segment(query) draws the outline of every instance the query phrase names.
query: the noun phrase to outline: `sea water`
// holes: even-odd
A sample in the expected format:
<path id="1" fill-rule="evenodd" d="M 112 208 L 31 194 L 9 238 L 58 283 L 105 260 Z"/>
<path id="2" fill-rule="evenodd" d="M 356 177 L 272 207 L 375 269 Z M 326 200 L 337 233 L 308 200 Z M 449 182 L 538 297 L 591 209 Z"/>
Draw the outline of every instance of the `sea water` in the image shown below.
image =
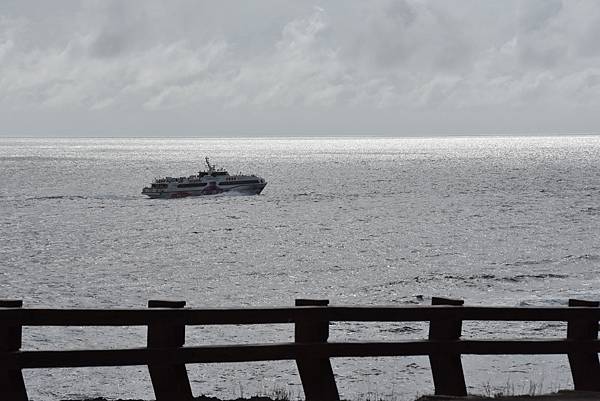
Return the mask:
<path id="1" fill-rule="evenodd" d="M 189 307 L 292 306 L 295 298 L 329 299 L 335 305 L 428 305 L 434 296 L 464 299 L 467 305 L 564 306 L 569 298 L 600 299 L 600 136 L 583 137 L 266 139 L 0 139 L 0 298 L 22 299 L 26 307 L 90 308 L 144 307 L 149 299 L 186 300 Z M 427 357 L 332 359 L 340 394 L 347 399 L 383 398 L 406 401 L 434 391 Z M 572 385 L 566 356 L 466 356 L 462 357 L 469 393 L 550 391 Z M 24 370 L 29 396 L 36 401 L 98 396 L 152 399 L 153 395 L 148 371 L 142 367 Z M 300 381 L 293 361 L 187 366 L 194 393 L 230 398 L 283 390 L 300 397 Z M 269 183 L 260 196 L 220 195 L 170 200 L 145 198 L 139 192 L 156 177 L 192 175 L 202 168 L 205 155 L 216 165 L 264 177 Z M 44 328 L 24 327 L 23 349 L 46 349 L 145 346 L 144 328 Z M 292 325 L 188 327 L 187 345 L 289 341 L 294 338 Z M 391 341 L 428 336 L 425 323 L 332 323 L 330 339 Z M 463 333 L 466 338 L 565 337 L 566 325 L 559 323 L 464 323 Z"/>

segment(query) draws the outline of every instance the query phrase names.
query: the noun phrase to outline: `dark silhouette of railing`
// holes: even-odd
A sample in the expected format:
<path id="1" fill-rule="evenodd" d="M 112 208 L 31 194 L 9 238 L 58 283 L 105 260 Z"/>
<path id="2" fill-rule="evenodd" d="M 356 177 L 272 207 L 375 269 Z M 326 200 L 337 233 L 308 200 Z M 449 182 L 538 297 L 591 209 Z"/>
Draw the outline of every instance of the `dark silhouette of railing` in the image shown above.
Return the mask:
<path id="1" fill-rule="evenodd" d="M 192 400 L 192 394 L 185 365 L 191 363 L 240 362 L 280 360 L 296 360 L 305 395 L 307 401 L 338 401 L 339 396 L 329 358 L 339 357 L 429 356 L 436 394 L 467 395 L 460 355 L 568 354 L 575 390 L 600 391 L 600 376 L 598 328 L 600 310 L 598 302 L 570 300 L 569 307 L 484 307 L 464 306 L 462 301 L 434 297 L 431 306 L 355 307 L 329 306 L 327 300 L 297 300 L 294 308 L 184 309 L 185 302 L 150 301 L 146 309 L 24 309 L 21 301 L 0 301 L 0 400 L 27 401 L 27 395 L 21 370 L 35 368 L 63 368 L 105 366 L 147 365 L 157 401 Z M 95 350 L 20 351 L 22 326 L 148 326 L 147 346 L 140 348 Z M 234 325 L 295 323 L 295 342 L 259 344 L 198 346 L 184 347 L 185 327 L 195 325 Z M 328 342 L 329 325 L 331 321 L 394 322 L 421 321 L 430 322 L 428 339 L 390 342 Z M 568 321 L 566 338 L 501 340 L 495 339 L 461 339 L 462 321 Z"/>

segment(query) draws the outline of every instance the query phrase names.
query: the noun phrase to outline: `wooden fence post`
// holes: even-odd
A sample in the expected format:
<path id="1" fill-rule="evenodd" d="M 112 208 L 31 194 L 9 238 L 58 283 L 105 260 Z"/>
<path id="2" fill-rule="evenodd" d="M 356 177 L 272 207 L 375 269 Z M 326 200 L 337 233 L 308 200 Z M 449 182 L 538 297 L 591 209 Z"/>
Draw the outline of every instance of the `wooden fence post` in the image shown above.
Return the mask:
<path id="1" fill-rule="evenodd" d="M 0 365 L 0 399 L 14 401 L 27 401 L 28 398 L 21 370 L 8 369 Z M 5 325 L 0 320 L 0 353 L 5 352 L 12 352 L 17 351 L 21 348 L 22 340 L 22 326 L 9 326 Z M 22 300 L 0 300 L 0 308 L 22 308 Z"/>
<path id="2" fill-rule="evenodd" d="M 149 364 L 148 367 L 156 399 L 156 401 L 187 401 L 193 399 L 191 388 L 189 381 L 185 364 Z M 148 326 L 147 344 L 148 348 L 177 348 L 183 346 L 185 342 L 185 325 L 179 324 L 170 324 L 166 322 L 158 324 L 152 324 Z M 151 300 L 147 303 L 149 308 L 183 308 L 187 302 L 183 301 L 169 301 Z"/>
<path id="3" fill-rule="evenodd" d="M 339 395 L 329 358 L 315 358 L 308 355 L 297 356 L 296 361 L 304 392 L 306 401 L 339 401 Z M 295 342 L 300 343 L 321 342 L 326 343 L 329 335 L 329 321 L 323 312 L 316 320 L 303 320 L 295 322 Z M 325 307 L 329 304 L 329 300 L 319 300 L 295 299 L 295 306 L 320 306 Z"/>
<path id="4" fill-rule="evenodd" d="M 568 357 L 575 389 L 577 391 L 600 391 L 600 365 L 597 352 L 573 352 L 568 354 Z M 597 320 L 569 320 L 567 328 L 567 339 L 575 341 L 580 340 L 596 340 L 598 336 L 599 325 Z M 596 302 L 570 299 L 568 303 L 569 307 L 598 307 L 600 303 Z"/>
<path id="5" fill-rule="evenodd" d="M 430 354 L 429 358 L 434 382 L 435 392 L 436 395 L 466 396 L 467 394 L 460 354 L 442 352 L 438 353 Z M 459 340 L 462 328 L 462 320 L 451 319 L 435 320 L 430 322 L 429 333 L 429 339 L 446 341 Z M 432 305 L 445 305 L 462 306 L 465 301 L 433 297 L 432 300 Z"/>

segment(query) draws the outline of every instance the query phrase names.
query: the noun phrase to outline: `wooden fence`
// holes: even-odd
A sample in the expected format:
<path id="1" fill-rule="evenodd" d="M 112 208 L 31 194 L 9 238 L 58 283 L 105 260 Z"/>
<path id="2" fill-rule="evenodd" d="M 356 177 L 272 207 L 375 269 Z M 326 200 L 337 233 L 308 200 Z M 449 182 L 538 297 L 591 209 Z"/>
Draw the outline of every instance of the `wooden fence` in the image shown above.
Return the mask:
<path id="1" fill-rule="evenodd" d="M 462 301 L 434 298 L 431 306 L 352 307 L 328 306 L 327 300 L 296 300 L 296 307 L 289 308 L 187 309 L 184 302 L 150 301 L 147 309 L 25 309 L 20 301 L 0 301 L 0 400 L 27 401 L 27 395 L 21 369 L 147 365 L 157 401 L 192 400 L 192 395 L 185 364 L 199 363 L 295 360 L 307 401 L 336 401 L 340 398 L 329 358 L 340 357 L 429 356 L 436 394 L 467 395 L 460 355 L 568 354 L 575 390 L 600 391 L 600 376 L 598 328 L 600 310 L 598 302 L 570 300 L 569 307 L 484 307 L 464 306 Z M 147 326 L 147 345 L 141 348 L 88 350 L 21 351 L 22 326 Z M 194 346 L 184 347 L 185 327 L 193 325 L 242 325 L 291 323 L 295 325 L 295 341 L 284 343 Z M 423 321 L 430 322 L 428 339 L 387 342 L 328 342 L 329 322 L 394 322 Z M 462 321 L 568 321 L 566 337 L 550 339 L 475 339 L 461 340 Z"/>

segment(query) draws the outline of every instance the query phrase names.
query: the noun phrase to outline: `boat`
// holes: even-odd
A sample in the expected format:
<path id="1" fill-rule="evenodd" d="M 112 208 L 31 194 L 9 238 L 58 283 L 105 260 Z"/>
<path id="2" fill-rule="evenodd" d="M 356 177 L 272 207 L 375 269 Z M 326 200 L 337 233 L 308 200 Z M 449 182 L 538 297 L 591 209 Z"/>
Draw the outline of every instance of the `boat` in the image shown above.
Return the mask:
<path id="1" fill-rule="evenodd" d="M 192 196 L 213 195 L 228 192 L 232 192 L 252 195 L 261 193 L 267 183 L 263 178 L 255 175 L 245 175 L 241 173 L 234 175 L 230 175 L 227 171 L 222 168 L 217 169 L 214 165 L 211 164 L 207 156 L 205 160 L 207 167 L 207 171 L 199 171 L 197 175 L 191 175 L 187 177 L 168 177 L 155 179 L 149 186 L 142 189 L 142 194 L 152 198 L 182 198 Z"/>

